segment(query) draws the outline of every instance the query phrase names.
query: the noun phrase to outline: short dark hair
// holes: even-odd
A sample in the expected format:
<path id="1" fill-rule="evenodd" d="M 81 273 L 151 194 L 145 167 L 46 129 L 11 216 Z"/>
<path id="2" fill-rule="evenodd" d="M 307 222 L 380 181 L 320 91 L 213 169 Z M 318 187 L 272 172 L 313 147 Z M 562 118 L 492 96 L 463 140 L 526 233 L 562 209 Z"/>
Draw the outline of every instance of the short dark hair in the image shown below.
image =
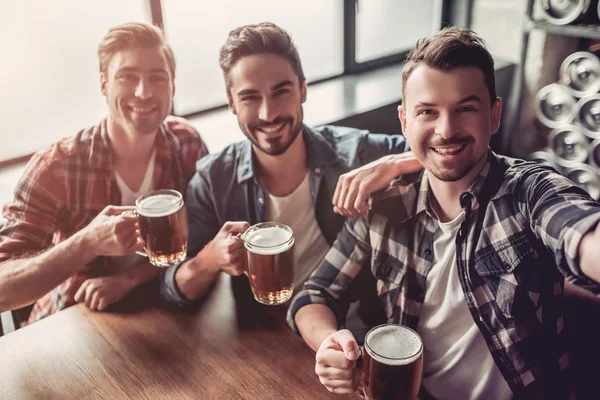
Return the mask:
<path id="1" fill-rule="evenodd" d="M 487 49 L 484 41 L 471 30 L 449 27 L 443 29 L 431 38 L 420 39 L 415 46 L 409 53 L 405 61 L 402 76 L 402 90 L 404 99 L 404 88 L 409 77 L 417 66 L 423 64 L 431 68 L 446 71 L 459 67 L 473 66 L 478 68 L 484 73 L 484 83 L 488 90 L 492 105 L 496 99 L 494 64 L 493 58 Z"/>
<path id="2" fill-rule="evenodd" d="M 109 64 L 113 56 L 120 51 L 131 48 L 149 48 L 157 46 L 161 46 L 166 56 L 168 67 L 174 80 L 175 76 L 175 58 L 171 47 L 166 41 L 162 30 L 158 27 L 143 23 L 134 22 L 123 24 L 110 28 L 98 47 L 98 54 L 100 73 L 106 73 Z"/>
<path id="3" fill-rule="evenodd" d="M 271 22 L 264 22 L 259 24 L 242 26 L 230 32 L 224 45 L 220 48 L 219 63 L 225 78 L 227 90 L 229 95 L 230 79 L 229 75 L 230 71 L 241 58 L 247 56 L 265 53 L 271 53 L 282 57 L 287 60 L 298 77 L 300 83 L 304 82 L 305 78 L 297 49 L 289 33 Z"/>

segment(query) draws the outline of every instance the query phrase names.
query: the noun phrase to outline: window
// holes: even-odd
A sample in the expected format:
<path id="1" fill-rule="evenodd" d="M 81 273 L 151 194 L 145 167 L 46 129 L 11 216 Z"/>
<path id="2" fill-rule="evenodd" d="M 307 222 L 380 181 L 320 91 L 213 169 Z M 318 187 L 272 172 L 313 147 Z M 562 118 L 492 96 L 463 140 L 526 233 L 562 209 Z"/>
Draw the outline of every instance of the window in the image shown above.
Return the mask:
<path id="1" fill-rule="evenodd" d="M 214 0 L 171 0 L 162 2 L 163 18 L 167 38 L 174 50 L 177 62 L 177 77 L 174 107 L 177 114 L 184 115 L 215 106 L 223 105 L 226 101 L 225 83 L 218 62 L 219 49 L 224 43 L 230 31 L 236 27 L 248 24 L 269 21 L 281 26 L 289 32 L 298 48 L 306 77 L 309 82 L 342 74 L 344 70 L 343 59 L 343 1 L 337 0 L 275 1 L 271 0 L 219 0 L 220 11 L 216 9 Z"/>
<path id="2" fill-rule="evenodd" d="M 356 46 L 355 61 L 360 64 L 372 60 L 405 52 L 414 46 L 418 38 L 427 36 L 440 29 L 441 23 L 442 2 L 438 0 L 358 0 L 356 11 Z"/>

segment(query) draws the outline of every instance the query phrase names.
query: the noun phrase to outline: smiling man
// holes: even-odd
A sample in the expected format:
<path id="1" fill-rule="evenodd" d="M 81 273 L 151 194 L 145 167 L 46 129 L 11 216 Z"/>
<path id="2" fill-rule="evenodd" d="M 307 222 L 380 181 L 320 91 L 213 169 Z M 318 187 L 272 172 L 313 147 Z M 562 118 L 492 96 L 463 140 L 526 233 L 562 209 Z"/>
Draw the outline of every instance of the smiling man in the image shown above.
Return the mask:
<path id="1" fill-rule="evenodd" d="M 498 131 L 502 104 L 495 91 L 493 59 L 479 38 L 472 31 L 446 28 L 430 39 L 421 40 L 409 54 L 403 70 L 403 104 L 398 111 L 404 134 L 425 171 L 396 181 L 386 190 L 376 194 L 368 216 L 348 220 L 331 250 L 290 306 L 289 323 L 316 352 L 316 374 L 331 393 L 353 393 L 357 383 L 355 363 L 359 350 L 353 334 L 342 328 L 347 289 L 366 273 L 376 278 L 379 300 L 385 310 L 387 322 L 405 324 L 420 333 L 424 344 L 422 398 L 451 399 L 506 399 L 573 398 L 573 377 L 566 348 L 566 330 L 563 319 L 563 279 L 598 292 L 600 277 L 600 205 L 581 189 L 548 167 L 496 155 L 489 148 L 491 135 Z"/>
<path id="2" fill-rule="evenodd" d="M 405 152 L 407 148 L 404 137 L 372 134 L 351 128 L 329 126 L 313 128 L 303 124 L 303 104 L 307 97 L 306 81 L 297 51 L 288 33 L 270 22 L 237 28 L 231 32 L 220 53 L 220 63 L 226 83 L 229 108 L 236 116 L 241 130 L 248 139 L 228 147 L 220 153 L 211 155 L 198 163 L 197 172 L 189 185 L 187 207 L 190 225 L 190 234 L 188 250 L 189 260 L 167 271 L 164 277 L 162 291 L 167 300 L 182 306 L 202 298 L 221 272 L 236 276 L 243 274 L 245 267 L 243 242 L 237 235 L 253 224 L 265 221 L 276 221 L 290 226 L 295 233 L 296 287 L 300 286 L 320 262 L 341 229 L 345 218 L 333 212 L 332 199 L 340 175 L 387 154 Z M 403 172 L 413 172 L 421 167 L 410 153 L 398 156 L 394 177 Z"/>
<path id="3" fill-rule="evenodd" d="M 155 189 L 175 189 L 183 193 L 193 173 L 196 160 L 208 153 L 197 132 L 183 119 L 169 116 L 174 92 L 175 62 L 172 51 L 159 28 L 141 23 L 128 23 L 110 29 L 99 46 L 100 88 L 107 101 L 109 115 L 96 125 L 58 142 L 34 155 L 15 190 L 15 199 L 4 207 L 5 224 L 0 230 L 0 311 L 19 308 L 36 302 L 28 319 L 31 323 L 80 301 L 93 310 L 102 310 L 121 299 L 135 287 L 158 276 L 158 270 L 145 259 L 133 253 L 141 249 L 136 217 L 122 213 L 130 209 L 137 197 Z"/>

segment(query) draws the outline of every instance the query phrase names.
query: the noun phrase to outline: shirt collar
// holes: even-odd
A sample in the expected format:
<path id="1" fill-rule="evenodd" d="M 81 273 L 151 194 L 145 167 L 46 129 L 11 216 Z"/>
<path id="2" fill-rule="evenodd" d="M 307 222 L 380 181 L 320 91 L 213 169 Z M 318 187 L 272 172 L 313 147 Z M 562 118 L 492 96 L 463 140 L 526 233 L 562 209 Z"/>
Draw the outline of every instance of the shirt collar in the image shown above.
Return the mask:
<path id="1" fill-rule="evenodd" d="M 339 158 L 336 152 L 328 142 L 315 130 L 303 124 L 302 132 L 308 156 L 308 167 L 312 170 L 338 162 Z M 237 175 L 238 184 L 255 176 L 255 169 L 252 144 L 250 140 L 246 139 L 240 143 L 239 148 Z"/>
<path id="2" fill-rule="evenodd" d="M 488 158 L 486 163 L 480 172 L 466 191 L 461 194 L 461 197 L 468 195 L 471 200 L 471 210 L 476 210 L 479 206 L 479 202 L 478 200 L 481 196 L 483 187 L 491 167 L 491 162 L 495 160 L 493 153 L 488 149 Z M 422 176 L 417 200 L 416 215 L 418 215 L 422 212 L 426 212 L 431 218 L 435 215 L 431 207 L 430 197 L 431 195 L 430 187 L 428 177 L 428 171 L 425 170 Z"/>

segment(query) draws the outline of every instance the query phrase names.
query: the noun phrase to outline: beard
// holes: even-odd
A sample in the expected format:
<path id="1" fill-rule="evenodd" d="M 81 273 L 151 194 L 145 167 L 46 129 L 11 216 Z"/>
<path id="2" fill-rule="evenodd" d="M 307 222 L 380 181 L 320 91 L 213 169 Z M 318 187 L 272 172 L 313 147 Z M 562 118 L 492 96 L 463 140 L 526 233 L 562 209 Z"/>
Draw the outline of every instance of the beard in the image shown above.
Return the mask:
<path id="1" fill-rule="evenodd" d="M 268 155 L 275 156 L 279 156 L 285 153 L 294 142 L 298 136 L 302 132 L 303 110 L 301 107 L 299 114 L 294 123 L 294 118 L 290 116 L 280 116 L 276 118 L 271 122 L 263 121 L 253 124 L 249 124 L 246 128 L 238 121 L 241 130 L 257 149 Z M 273 125 L 282 125 L 282 130 L 289 129 L 287 139 L 285 135 L 272 139 L 266 139 L 267 144 L 261 143 L 258 137 L 258 135 L 254 133 L 261 128 L 272 126 Z"/>

